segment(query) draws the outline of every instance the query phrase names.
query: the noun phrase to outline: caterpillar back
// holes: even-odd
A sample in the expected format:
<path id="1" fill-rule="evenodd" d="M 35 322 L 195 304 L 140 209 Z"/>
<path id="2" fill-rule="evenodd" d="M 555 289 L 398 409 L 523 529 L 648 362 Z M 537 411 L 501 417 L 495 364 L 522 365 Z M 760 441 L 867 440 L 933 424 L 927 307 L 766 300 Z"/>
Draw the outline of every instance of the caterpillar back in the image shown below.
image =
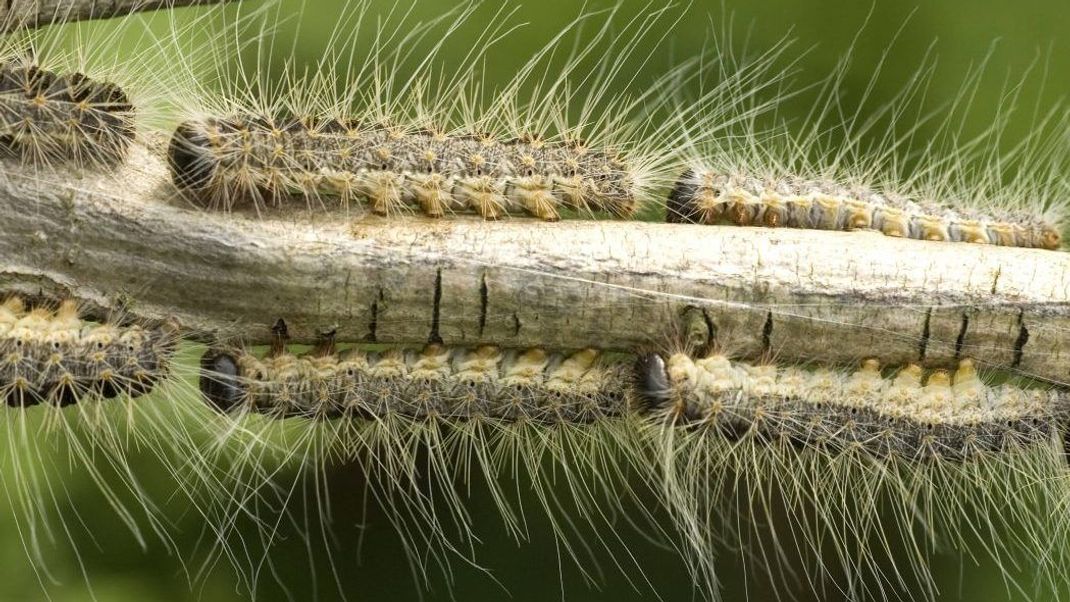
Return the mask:
<path id="1" fill-rule="evenodd" d="M 1010 211 L 986 212 L 973 208 L 959 209 L 934 202 L 918 202 L 894 193 L 881 194 L 864 187 L 848 188 L 835 182 L 808 180 L 792 177 L 762 179 L 747 175 L 687 170 L 677 182 L 668 201 L 668 221 L 682 223 L 725 224 L 744 226 L 787 227 L 826 230 L 874 230 L 889 236 L 931 241 L 963 242 L 1055 250 L 1061 245 L 1060 225 L 1028 211 Z"/>
<path id="2" fill-rule="evenodd" d="M 166 377 L 175 343 L 175 329 L 171 326 L 163 325 L 148 329 L 136 325 L 122 326 L 86 322 L 81 319 L 77 304 L 69 301 L 63 302 L 53 311 L 46 307 L 27 309 L 21 297 L 11 297 L 0 306 L 0 390 L 9 406 L 26 407 L 43 403 L 60 406 L 72 404 L 90 395 L 111 398 L 121 394 L 136 397 L 148 393 L 159 380 Z"/>
<path id="3" fill-rule="evenodd" d="M 60 74 L 16 59 L 0 64 L 0 145 L 7 154 L 31 164 L 48 164 L 68 160 L 85 165 L 99 164 L 106 165 L 120 161 L 134 137 L 133 107 L 126 93 L 116 84 L 94 80 L 78 72 Z"/>
<path id="4" fill-rule="evenodd" d="M 395 350 L 369 354 L 358 349 L 336 353 L 330 340 L 305 356 L 296 356 L 279 348 L 263 359 L 246 353 L 210 352 L 203 357 L 200 389 L 209 403 L 226 412 L 252 411 L 276 417 L 301 416 L 324 418 L 383 418 L 400 415 L 415 420 L 467 421 L 479 418 L 507 422 L 585 424 L 623 415 L 627 411 L 620 365 L 602 366 L 597 350 L 589 349 L 568 356 L 552 355 L 540 349 L 504 351 L 491 346 L 456 350 L 433 344 L 418 351 Z"/>

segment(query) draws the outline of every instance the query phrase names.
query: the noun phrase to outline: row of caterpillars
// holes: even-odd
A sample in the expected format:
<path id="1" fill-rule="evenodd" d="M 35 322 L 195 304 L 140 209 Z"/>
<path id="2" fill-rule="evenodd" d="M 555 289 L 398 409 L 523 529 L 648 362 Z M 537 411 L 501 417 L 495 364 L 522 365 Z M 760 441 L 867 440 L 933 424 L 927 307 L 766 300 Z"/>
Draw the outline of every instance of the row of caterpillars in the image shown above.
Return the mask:
<path id="1" fill-rule="evenodd" d="M 626 218 L 634 216 L 654 194 L 646 183 L 660 179 L 637 169 L 627 156 L 608 148 L 592 148 L 581 141 L 547 141 L 533 134 L 502 141 L 487 135 L 455 135 L 427 130 L 409 131 L 397 126 L 305 117 L 273 117 L 252 113 L 189 119 L 175 128 L 167 153 L 172 179 L 185 196 L 202 206 L 229 211 L 250 205 L 257 210 L 293 197 L 303 198 L 310 209 L 325 205 L 323 198 L 367 199 L 372 213 L 387 215 L 417 211 L 434 218 L 456 213 L 474 213 L 488 219 L 524 214 L 548 221 L 559 220 L 566 209 L 585 215 L 600 212 Z M 790 177 L 773 180 L 727 174 L 706 168 L 684 170 L 667 198 L 667 222 L 717 223 L 830 230 L 868 229 L 903 238 L 1056 249 L 1061 241 L 1059 226 L 1042 217 L 1018 212 L 995 216 L 973 211 L 955 211 L 946 205 Z M 99 170 L 122 162 L 135 138 L 136 109 L 120 86 L 78 73 L 60 74 L 38 67 L 32 60 L 14 59 L 0 63 L 0 150 L 37 165 L 69 161 Z"/>

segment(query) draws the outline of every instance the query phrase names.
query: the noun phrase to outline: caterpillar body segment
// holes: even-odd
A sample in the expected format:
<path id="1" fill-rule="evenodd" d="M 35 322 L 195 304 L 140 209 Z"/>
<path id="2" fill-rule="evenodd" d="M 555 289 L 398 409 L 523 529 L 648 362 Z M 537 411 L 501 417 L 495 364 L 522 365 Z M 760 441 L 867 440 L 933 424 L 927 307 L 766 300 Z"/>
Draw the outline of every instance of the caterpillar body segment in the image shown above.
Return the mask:
<path id="1" fill-rule="evenodd" d="M 333 120 L 316 123 L 295 119 L 277 121 L 251 115 L 186 121 L 177 128 L 169 146 L 169 163 L 175 183 L 206 205 L 226 209 L 262 198 L 277 202 L 288 194 L 311 198 L 337 197 L 344 203 L 366 198 L 372 213 L 387 215 L 417 209 L 431 218 L 456 213 L 475 213 L 488 220 L 513 215 L 528 215 L 548 221 L 560 220 L 562 208 L 611 213 L 617 216 L 631 216 L 639 206 L 639 196 L 626 162 L 614 154 L 587 147 L 580 143 L 547 142 L 528 136 L 502 142 L 488 135 L 451 135 L 429 131 L 409 132 L 389 126 L 370 126 Z"/>
<path id="2" fill-rule="evenodd" d="M 148 393 L 168 375 L 176 341 L 176 332 L 172 324 L 148 327 L 85 321 L 81 316 L 76 302 L 64 301 L 54 308 L 42 306 L 28 307 L 20 297 L 12 297 L 0 304 L 0 391 L 9 406 L 24 407 L 42 404 L 64 406 L 89 398 L 138 397 Z"/>
<path id="3" fill-rule="evenodd" d="M 678 352 L 665 359 L 657 355 L 645 356 L 636 366 L 640 406 L 680 424 L 702 424 L 733 440 L 750 434 L 766 440 L 787 442 L 797 448 L 818 447 L 836 453 L 858 448 L 877 458 L 891 456 L 912 460 L 930 458 L 960 460 L 1038 444 L 1051 444 L 1066 427 L 1065 422 L 1070 413 L 1070 393 L 1059 389 L 1026 389 L 1011 385 L 987 386 L 981 380 L 971 359 L 962 359 L 956 371 L 926 370 L 915 364 L 906 365 L 890 376 L 883 375 L 877 360 L 867 359 L 852 374 L 826 369 L 811 370 L 734 362 L 718 352 L 699 359 Z"/>
<path id="4" fill-rule="evenodd" d="M 563 354 L 539 349 L 512 349 L 486 345 L 469 347 L 436 345 L 380 350 L 337 346 L 327 339 L 303 354 L 289 348 L 281 335 L 266 355 L 222 345 L 208 350 L 202 358 L 199 388 L 206 403 L 219 412 L 216 421 L 237 467 L 234 486 L 225 488 L 216 502 L 227 515 L 244 512 L 263 495 L 296 485 L 274 463 L 295 464 L 301 484 L 337 466 L 339 459 L 360 469 L 367 485 L 363 492 L 377 501 L 405 547 L 414 572 L 453 571 L 455 564 L 476 562 L 476 523 L 483 520 L 468 506 L 474 495 L 489 495 L 496 527 L 521 543 L 534 538 L 529 521 L 550 519 L 545 532 L 561 544 L 563 559 L 588 572 L 604 547 L 616 562 L 638 564 L 618 549 L 615 530 L 584 541 L 595 525 L 615 524 L 616 505 L 631 506 L 634 485 L 625 477 L 632 468 L 629 454 L 620 455 L 609 446 L 610 440 L 625 443 L 630 415 L 626 394 L 627 364 L 591 348 Z M 627 516 L 628 526 L 640 525 L 647 537 L 660 528 L 639 512 Z"/>
<path id="5" fill-rule="evenodd" d="M 510 423 L 517 422 L 586 424 L 623 416 L 627 410 L 623 366 L 604 362 L 596 350 L 583 350 L 570 355 L 552 354 L 540 349 L 504 350 L 489 345 L 470 349 L 430 345 L 420 350 L 395 350 L 373 353 L 353 349 L 337 352 L 324 348 L 299 356 L 280 349 L 261 358 L 246 352 L 211 351 L 202 359 L 201 392 L 212 405 L 226 412 L 254 412 L 276 417 L 300 416 L 326 418 L 379 418 L 401 416 L 416 420 L 432 418 L 450 422 L 484 418 Z"/>
<path id="6" fill-rule="evenodd" d="M 225 21 L 228 35 L 244 35 L 253 18 L 275 4 L 276 0 L 266 0 L 247 12 L 230 10 L 220 0 L 127 0 L 105 3 L 64 0 L 45 2 L 16 3 L 0 11 L 0 157 L 14 160 L 2 170 L 10 177 L 48 178 L 53 186 L 70 185 L 64 180 L 71 169 L 110 173 L 133 156 L 131 151 L 142 150 L 156 154 L 163 135 L 174 127 L 174 113 L 187 88 L 189 73 L 203 69 L 205 60 L 222 58 L 213 52 L 214 43 L 222 40 L 221 23 Z M 168 9 L 192 4 L 203 5 L 195 9 L 172 12 Z M 39 10 L 39 18 L 23 22 L 29 13 Z M 263 26 L 259 34 L 267 34 L 270 28 Z"/>
<path id="7" fill-rule="evenodd" d="M 193 498 L 185 480 L 177 479 L 161 493 L 146 484 L 154 481 L 140 472 L 150 463 L 156 470 L 147 474 L 204 475 L 207 470 L 187 425 L 193 423 L 189 408 L 200 409 L 202 405 L 183 405 L 180 400 L 182 364 L 179 347 L 180 332 L 177 321 L 139 322 L 119 313 L 101 319 L 72 300 L 53 301 L 41 297 L 10 296 L 0 300 L 0 400 L 4 443 L 0 454 L 5 492 L 25 551 L 41 575 L 51 573 L 49 548 L 64 548 L 63 554 L 101 553 L 98 546 L 83 545 L 101 526 L 78 505 L 102 509 L 110 528 L 124 529 L 142 548 L 155 544 L 175 549 L 171 521 L 163 509 L 176 495 Z"/>
<path id="8" fill-rule="evenodd" d="M 723 224 L 846 231 L 857 230 L 874 230 L 889 236 L 932 241 L 963 242 L 1055 250 L 1061 245 L 1059 224 L 1025 211 L 982 212 L 976 209 L 956 207 L 938 202 L 918 200 L 894 193 L 884 193 L 863 186 L 849 187 L 825 180 L 809 180 L 795 177 L 769 178 L 727 174 L 712 170 L 689 169 L 681 175 L 669 196 L 666 221 L 680 223 Z"/>
<path id="9" fill-rule="evenodd" d="M 121 162 L 135 137 L 135 121 L 133 105 L 126 92 L 116 84 L 95 79 L 78 72 L 55 72 L 26 60 L 9 59 L 0 62 L 0 154 L 34 165 L 49 165 L 68 161 L 81 166 L 110 166 Z"/>

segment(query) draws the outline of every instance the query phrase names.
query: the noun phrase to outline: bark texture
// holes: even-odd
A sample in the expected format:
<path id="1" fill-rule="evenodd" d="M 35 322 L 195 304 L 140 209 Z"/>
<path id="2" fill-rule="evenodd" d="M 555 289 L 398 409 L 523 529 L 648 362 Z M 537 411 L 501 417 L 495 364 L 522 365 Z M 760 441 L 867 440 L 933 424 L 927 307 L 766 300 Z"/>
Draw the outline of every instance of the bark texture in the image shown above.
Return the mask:
<path id="1" fill-rule="evenodd" d="M 238 336 L 250 343 L 268 342 L 274 322 L 282 317 L 297 342 L 313 342 L 320 333 L 336 328 L 339 340 L 352 342 L 535 345 L 568 349 L 590 346 L 624 350 L 662 348 L 685 334 L 698 342 L 716 338 L 741 355 L 773 354 L 789 361 L 850 362 L 875 355 L 887 363 L 947 364 L 962 356 L 1058 381 L 1070 381 L 1070 253 L 897 239 L 875 234 L 600 221 L 566 221 L 550 224 L 520 219 L 486 222 L 473 219 L 374 218 L 340 211 L 274 211 L 262 217 L 204 213 L 177 196 L 161 161 L 140 148 L 117 174 L 13 174 L 0 181 L 0 291 L 76 296 L 103 310 L 123 298 L 132 314 L 149 319 L 175 317 L 199 340 Z"/>

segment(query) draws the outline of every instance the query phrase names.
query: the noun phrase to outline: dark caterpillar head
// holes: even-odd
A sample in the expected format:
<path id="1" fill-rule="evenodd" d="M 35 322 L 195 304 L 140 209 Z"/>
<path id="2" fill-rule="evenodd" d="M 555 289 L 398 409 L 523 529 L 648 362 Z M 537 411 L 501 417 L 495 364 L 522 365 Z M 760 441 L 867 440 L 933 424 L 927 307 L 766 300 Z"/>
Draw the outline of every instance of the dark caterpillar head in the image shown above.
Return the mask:
<path id="1" fill-rule="evenodd" d="M 213 178 L 218 161 L 212 151 L 211 142 L 205 128 L 205 124 L 191 119 L 179 125 L 172 136 L 168 151 L 168 162 L 175 185 L 181 189 L 195 191 L 207 188 Z"/>
<path id="2" fill-rule="evenodd" d="M 231 354 L 224 351 L 210 351 L 202 356 L 200 364 L 201 372 L 199 380 L 199 389 L 206 400 L 215 408 L 224 413 L 231 411 L 241 404 L 243 397 L 243 391 L 239 384 L 240 374 L 236 358 Z"/>
<path id="3" fill-rule="evenodd" d="M 699 213 L 695 206 L 695 199 L 698 187 L 694 170 L 688 168 L 678 179 L 668 198 L 666 208 L 666 223 L 699 223 Z"/>
<path id="4" fill-rule="evenodd" d="M 672 393 L 664 359 L 660 355 L 651 353 L 638 356 L 634 365 L 635 390 L 641 411 L 653 411 L 667 406 L 671 401 Z"/>

